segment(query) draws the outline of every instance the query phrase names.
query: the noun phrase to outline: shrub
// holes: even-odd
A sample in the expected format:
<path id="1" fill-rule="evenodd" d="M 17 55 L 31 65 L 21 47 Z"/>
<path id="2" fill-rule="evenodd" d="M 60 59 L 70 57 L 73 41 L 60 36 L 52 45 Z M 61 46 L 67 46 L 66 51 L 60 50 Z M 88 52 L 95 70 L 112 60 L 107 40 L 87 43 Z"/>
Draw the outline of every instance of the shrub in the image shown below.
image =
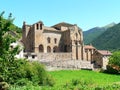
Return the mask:
<path id="1" fill-rule="evenodd" d="M 48 85 L 53 86 L 55 84 L 55 80 L 47 73 L 43 65 L 38 62 L 32 62 L 34 66 L 35 71 L 36 69 L 36 75 L 37 73 L 36 78 L 34 75 L 33 79 L 34 78 L 33 80 L 35 80 L 41 85 Z"/>
<path id="2" fill-rule="evenodd" d="M 120 72 L 120 51 L 117 51 L 113 53 L 109 60 L 109 62 L 107 68 L 107 73 L 116 74 Z"/>
<path id="3" fill-rule="evenodd" d="M 48 85 L 53 86 L 55 83 L 54 79 L 49 75 L 47 71 L 46 71 L 44 66 L 38 62 L 30 62 L 26 60 L 22 59 L 18 59 L 20 60 L 16 60 L 12 63 L 15 63 L 9 67 L 10 69 L 6 71 L 6 72 L 5 74 L 1 76 L 0 80 L 2 80 L 2 78 L 5 78 L 4 81 L 9 83 L 10 84 L 14 84 L 22 86 L 23 84 L 23 86 L 27 84 L 27 82 L 31 81 L 31 83 L 32 81 L 34 85 Z"/>
<path id="4" fill-rule="evenodd" d="M 120 66 L 120 51 L 117 51 L 113 53 L 111 57 L 110 56 L 109 64 L 113 65 Z"/>
<path id="5" fill-rule="evenodd" d="M 25 78 L 23 78 L 19 80 L 14 84 L 20 86 L 25 86 L 29 84 L 29 83 L 33 83 L 32 82 Z"/>
<path id="6" fill-rule="evenodd" d="M 54 86 L 55 85 L 55 81 L 53 77 L 49 75 L 48 74 L 46 81 L 49 86 Z"/>

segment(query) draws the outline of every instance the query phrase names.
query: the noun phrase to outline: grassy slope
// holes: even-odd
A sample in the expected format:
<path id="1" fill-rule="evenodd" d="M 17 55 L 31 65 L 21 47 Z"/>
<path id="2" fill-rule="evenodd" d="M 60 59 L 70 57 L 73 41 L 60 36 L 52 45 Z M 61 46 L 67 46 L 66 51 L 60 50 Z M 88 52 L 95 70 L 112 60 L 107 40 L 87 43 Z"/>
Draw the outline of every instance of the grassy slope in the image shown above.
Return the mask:
<path id="1" fill-rule="evenodd" d="M 55 79 L 56 83 L 54 87 L 50 87 L 46 86 L 45 87 L 35 86 L 29 85 L 22 87 L 13 87 L 9 90 L 68 90 L 66 89 L 68 88 L 63 88 L 66 84 L 71 82 L 74 78 L 75 81 L 76 79 L 79 80 L 87 81 L 88 83 L 92 83 L 92 85 L 88 86 L 88 88 L 83 90 L 96 90 L 98 89 L 87 89 L 89 88 L 98 86 L 106 86 L 111 85 L 116 82 L 120 82 L 120 76 L 118 75 L 113 75 L 100 73 L 92 71 L 82 70 L 64 70 L 62 71 L 55 71 L 49 72 Z M 115 90 L 113 89 L 107 88 L 109 89 L 104 89 L 107 90 Z M 67 89 L 69 90 L 77 90 L 79 89 Z M 116 90 L 120 90 L 118 89 L 120 88 L 116 89 Z M 98 90 L 102 90 L 103 89 L 99 89 Z"/>
<path id="2" fill-rule="evenodd" d="M 92 81 L 96 84 L 100 85 L 111 84 L 114 82 L 120 82 L 120 76 L 118 75 L 113 75 L 100 73 L 92 71 L 81 70 L 79 71 L 72 71 L 68 70 L 70 71 L 54 71 L 49 73 L 53 76 L 54 76 L 54 77 L 56 80 L 57 85 L 61 85 L 72 80 L 72 79 L 76 79 L 85 80 Z"/>

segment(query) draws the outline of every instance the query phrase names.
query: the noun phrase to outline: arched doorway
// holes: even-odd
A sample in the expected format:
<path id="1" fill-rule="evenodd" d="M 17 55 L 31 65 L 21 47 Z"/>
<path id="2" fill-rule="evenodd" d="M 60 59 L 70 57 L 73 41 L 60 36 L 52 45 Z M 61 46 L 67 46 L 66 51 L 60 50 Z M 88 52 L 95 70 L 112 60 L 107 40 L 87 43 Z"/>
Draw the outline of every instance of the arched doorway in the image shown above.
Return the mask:
<path id="1" fill-rule="evenodd" d="M 39 45 L 39 52 L 44 52 L 44 48 L 43 45 Z"/>
<path id="2" fill-rule="evenodd" d="M 51 47 L 49 46 L 47 46 L 47 52 L 51 52 Z"/>
<path id="3" fill-rule="evenodd" d="M 56 45 L 53 49 L 53 52 L 58 52 L 58 47 Z"/>

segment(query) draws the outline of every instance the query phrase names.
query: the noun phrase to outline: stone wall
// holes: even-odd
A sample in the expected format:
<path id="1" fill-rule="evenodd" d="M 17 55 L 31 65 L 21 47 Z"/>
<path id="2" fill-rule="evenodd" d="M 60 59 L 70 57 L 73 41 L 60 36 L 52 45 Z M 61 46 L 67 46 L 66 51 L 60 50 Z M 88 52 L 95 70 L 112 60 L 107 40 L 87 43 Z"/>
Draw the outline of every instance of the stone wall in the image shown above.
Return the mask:
<path id="1" fill-rule="evenodd" d="M 93 64 L 90 64 L 92 63 L 88 61 L 76 60 L 61 60 L 57 61 L 53 61 L 45 62 L 40 62 L 45 65 L 47 65 L 45 66 L 50 68 L 51 66 L 54 70 L 54 68 L 59 69 L 89 69 L 93 70 L 94 68 L 93 69 Z"/>
<path id="2" fill-rule="evenodd" d="M 80 60 L 73 60 L 72 57 L 72 53 L 36 53 L 38 54 L 34 53 L 25 53 L 24 55 L 28 60 L 33 61 L 38 61 L 43 64 L 47 66 L 45 67 L 51 67 L 59 69 L 61 68 L 62 69 L 93 69 L 93 63 L 92 65 L 90 61 Z"/>
<path id="3" fill-rule="evenodd" d="M 38 53 L 37 56 L 38 60 L 43 61 L 51 61 L 56 60 L 54 61 L 65 60 L 71 60 L 72 58 L 72 54 L 70 53 Z"/>

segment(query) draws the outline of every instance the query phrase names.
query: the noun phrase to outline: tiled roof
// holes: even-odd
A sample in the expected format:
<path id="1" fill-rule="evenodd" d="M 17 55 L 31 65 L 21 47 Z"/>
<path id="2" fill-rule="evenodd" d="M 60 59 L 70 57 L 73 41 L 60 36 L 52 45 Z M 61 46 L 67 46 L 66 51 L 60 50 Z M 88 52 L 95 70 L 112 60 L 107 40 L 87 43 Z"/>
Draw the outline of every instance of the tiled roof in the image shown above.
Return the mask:
<path id="1" fill-rule="evenodd" d="M 54 28 L 50 27 L 48 27 L 44 26 L 44 30 L 57 32 L 62 32 Z"/>
<path id="2" fill-rule="evenodd" d="M 59 23 L 53 26 L 54 27 L 59 26 L 63 26 L 70 27 L 68 26 L 73 26 L 75 25 L 64 22 L 60 22 L 62 23 Z"/>
<path id="3" fill-rule="evenodd" d="M 49 30 L 57 30 L 55 28 L 49 27 L 44 26 L 44 29 Z"/>
<path id="4" fill-rule="evenodd" d="M 98 50 L 98 52 L 102 55 L 108 55 L 108 56 L 113 54 L 109 51 L 107 50 Z"/>
<path id="5" fill-rule="evenodd" d="M 94 49 L 96 48 L 91 45 L 85 45 L 84 48 L 87 49 Z"/>

